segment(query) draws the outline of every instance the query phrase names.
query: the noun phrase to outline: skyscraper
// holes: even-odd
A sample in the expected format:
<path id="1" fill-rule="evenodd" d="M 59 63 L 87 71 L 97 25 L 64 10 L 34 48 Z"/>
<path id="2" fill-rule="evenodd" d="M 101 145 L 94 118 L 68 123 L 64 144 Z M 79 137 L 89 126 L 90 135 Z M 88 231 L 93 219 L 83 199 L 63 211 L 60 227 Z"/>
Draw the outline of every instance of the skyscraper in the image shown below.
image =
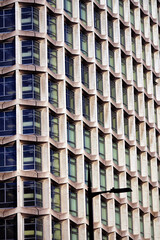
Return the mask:
<path id="1" fill-rule="evenodd" d="M 89 240 L 88 201 L 88 171 L 91 171 L 92 181 L 92 191 L 108 190 L 114 188 L 132 187 L 132 193 L 126 193 L 116 194 L 112 193 L 99 195 L 93 199 L 94 235 L 96 240 L 110 240 L 153 239 L 158 240 L 160 235 L 160 208 L 159 204 L 160 196 L 160 0 L 154 0 L 52 0 L 0 0 L 0 239 L 37 240 Z"/>

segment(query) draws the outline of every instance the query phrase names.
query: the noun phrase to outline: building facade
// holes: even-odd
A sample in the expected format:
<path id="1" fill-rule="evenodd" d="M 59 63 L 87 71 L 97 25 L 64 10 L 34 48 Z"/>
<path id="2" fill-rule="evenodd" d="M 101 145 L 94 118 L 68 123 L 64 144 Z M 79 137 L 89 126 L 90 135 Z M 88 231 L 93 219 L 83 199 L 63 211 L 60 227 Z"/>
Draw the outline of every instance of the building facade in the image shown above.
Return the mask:
<path id="1" fill-rule="evenodd" d="M 160 0 L 24 0 L 0 0 L 0 239 L 76 240 L 89 240 L 88 201 L 88 171 L 91 171 L 93 191 L 107 190 L 114 188 L 132 187 L 132 193 L 124 193 L 118 194 L 110 193 L 97 196 L 93 199 L 94 235 L 96 240 L 103 240 L 160 239 L 160 83 Z"/>

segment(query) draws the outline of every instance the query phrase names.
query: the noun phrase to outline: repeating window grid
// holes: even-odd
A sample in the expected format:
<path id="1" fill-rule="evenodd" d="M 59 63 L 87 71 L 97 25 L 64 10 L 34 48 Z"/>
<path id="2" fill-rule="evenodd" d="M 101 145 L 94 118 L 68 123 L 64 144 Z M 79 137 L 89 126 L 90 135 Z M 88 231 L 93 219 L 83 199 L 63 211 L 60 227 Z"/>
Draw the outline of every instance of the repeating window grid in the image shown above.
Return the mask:
<path id="1" fill-rule="evenodd" d="M 56 0 L 47 0 L 48 3 L 54 8 L 56 8 Z"/>
<path id="2" fill-rule="evenodd" d="M 64 25 L 64 40 L 67 45 L 72 48 L 73 48 L 73 27 L 72 26 L 67 24 L 66 22 Z"/>
<path id="3" fill-rule="evenodd" d="M 145 63 L 146 56 L 145 55 L 145 45 L 142 41 L 142 59 Z"/>
<path id="4" fill-rule="evenodd" d="M 112 125 L 111 123 L 112 129 L 113 131 L 117 132 L 117 114 L 116 110 L 112 109 L 111 110 L 111 121 Z"/>
<path id="5" fill-rule="evenodd" d="M 115 70 L 114 56 L 114 51 L 110 49 L 109 50 L 109 68 L 110 66 L 113 71 Z"/>
<path id="6" fill-rule="evenodd" d="M 58 83 L 54 82 L 53 82 L 49 80 L 48 83 L 48 100 L 53 106 L 57 108 L 58 106 Z"/>
<path id="7" fill-rule="evenodd" d="M 75 148 L 76 146 L 76 137 L 75 124 L 68 121 L 67 122 L 67 142 L 71 147 Z"/>
<path id="8" fill-rule="evenodd" d="M 95 41 L 95 57 L 97 61 L 101 64 L 102 64 L 102 50 L 101 47 L 102 49 L 101 43 L 96 40 Z"/>
<path id="9" fill-rule="evenodd" d="M 121 224 L 120 211 L 120 206 L 116 204 L 115 205 L 115 224 L 117 229 L 121 229 Z"/>
<path id="10" fill-rule="evenodd" d="M 32 134 L 41 135 L 41 111 L 40 111 L 36 109 L 24 109 L 23 112 L 23 134 Z"/>
<path id="11" fill-rule="evenodd" d="M 74 81 L 74 62 L 73 58 L 69 57 L 71 56 L 65 55 L 65 74 L 70 80 Z"/>
<path id="12" fill-rule="evenodd" d="M 150 130 L 149 127 L 146 127 L 146 141 L 147 147 L 150 151 L 150 141 L 149 137 L 150 133 L 149 135 Z"/>
<path id="13" fill-rule="evenodd" d="M 105 159 L 105 139 L 103 135 L 102 137 L 99 133 L 98 138 L 99 142 L 98 140 L 99 148 L 99 156 L 103 159 Z"/>
<path id="14" fill-rule="evenodd" d="M 125 156 L 126 166 L 130 171 L 130 151 L 129 147 L 126 146 L 125 149 Z"/>
<path id="15" fill-rule="evenodd" d="M 132 193 L 131 192 L 127 192 L 127 198 L 131 203 L 132 199 Z M 129 176 L 127 176 L 127 187 L 130 188 L 131 188 L 131 178 L 130 180 Z"/>
<path id="16" fill-rule="evenodd" d="M 123 0 L 119 0 L 119 14 L 123 19 L 124 17 L 124 11 Z"/>
<path id="17" fill-rule="evenodd" d="M 141 156 L 139 152 L 137 152 L 137 170 L 140 175 L 141 173 Z"/>
<path id="18" fill-rule="evenodd" d="M 149 204 L 151 211 L 153 206 L 152 195 L 152 189 L 150 185 L 149 186 Z"/>
<path id="19" fill-rule="evenodd" d="M 85 196 L 86 210 L 86 218 L 89 219 L 89 204 L 88 193 L 86 192 Z"/>
<path id="20" fill-rule="evenodd" d="M 62 237 L 62 235 L 61 230 L 62 232 L 61 226 L 61 222 L 57 221 L 56 222 L 53 218 L 52 220 L 52 240 L 60 240 Z"/>
<path id="21" fill-rule="evenodd" d="M 128 100 L 127 87 L 125 86 L 123 86 L 123 103 L 126 108 L 128 107 Z"/>
<path id="22" fill-rule="evenodd" d="M 134 9 L 131 8 L 130 11 L 130 22 L 133 27 L 135 23 L 134 13 Z"/>
<path id="23" fill-rule="evenodd" d="M 137 85 L 137 67 L 134 63 L 133 65 L 133 80 L 136 85 Z"/>
<path id="24" fill-rule="evenodd" d="M 78 181 L 77 180 L 77 165 L 76 158 L 71 156 L 72 155 L 68 155 L 68 173 L 69 179 L 70 179 L 74 182 Z"/>
<path id="25" fill-rule="evenodd" d="M 132 211 L 128 206 L 128 229 L 131 234 L 133 234 L 133 222 Z"/>
<path id="26" fill-rule="evenodd" d="M 39 240 L 43 240 L 43 219 L 39 218 L 35 218 L 31 217 L 29 218 L 25 218 L 24 221 L 24 240 L 32 239 Z"/>
<path id="27" fill-rule="evenodd" d="M 15 64 L 15 42 L 13 41 L 11 42 L 4 42 L 0 43 L 0 67 L 2 67 L 11 66 Z"/>
<path id="28" fill-rule="evenodd" d="M 49 114 L 49 135 L 54 141 L 58 142 L 59 140 L 59 118 L 51 114 Z"/>
<path id="29" fill-rule="evenodd" d="M 16 133 L 16 111 L 14 110 L 8 111 L 10 110 L 4 112 L 0 112 L 0 136 L 8 136 L 15 135 Z"/>
<path id="30" fill-rule="evenodd" d="M 136 37 L 135 36 L 131 36 L 132 46 L 132 53 L 135 54 L 136 54 Z"/>
<path id="31" fill-rule="evenodd" d="M 54 176 L 59 177 L 60 175 L 60 154 L 59 152 L 52 149 L 50 149 L 50 171 Z"/>
<path id="32" fill-rule="evenodd" d="M 139 180 L 138 185 L 138 190 L 139 200 L 139 204 L 142 205 L 143 205 L 143 201 L 142 190 L 142 184 Z"/>
<path id="33" fill-rule="evenodd" d="M 97 90 L 102 96 L 103 94 L 103 77 L 102 73 L 101 73 L 97 71 L 96 72 L 96 82 Z"/>
<path id="34" fill-rule="evenodd" d="M 34 74 L 24 74 L 26 75 L 22 75 L 22 98 L 25 99 L 33 99 L 40 100 L 40 77 Z"/>
<path id="35" fill-rule="evenodd" d="M 139 131 L 140 125 L 138 121 L 136 119 L 136 140 L 139 145 L 140 143 L 140 135 Z"/>
<path id="36" fill-rule="evenodd" d="M 122 56 L 121 57 L 121 72 L 124 77 L 126 77 L 126 58 Z"/>
<path id="37" fill-rule="evenodd" d="M 85 33 L 81 31 L 80 36 L 80 40 L 81 50 L 84 55 L 88 56 L 88 37 L 86 33 L 85 35 Z"/>
<path id="38" fill-rule="evenodd" d="M 16 98 L 15 80 L 15 75 L 11 75 L 13 76 L 1 76 L 0 79 L 0 101 L 5 101 L 12 100 Z"/>
<path id="39" fill-rule="evenodd" d="M 77 193 L 70 189 L 69 194 L 69 210 L 71 215 L 76 217 L 77 215 L 78 217 L 78 208 L 77 197 Z"/>
<path id="40" fill-rule="evenodd" d="M 101 220 L 102 224 L 107 225 L 108 224 L 108 220 L 107 217 L 108 219 L 107 214 L 107 202 L 101 198 Z"/>
<path id="41" fill-rule="evenodd" d="M 78 227 L 75 225 L 70 224 L 70 239 L 73 240 L 78 240 Z"/>
<path id="42" fill-rule="evenodd" d="M 125 30 L 122 28 L 120 28 L 120 42 L 123 47 L 125 47 Z"/>
<path id="43" fill-rule="evenodd" d="M 64 9 L 71 18 L 72 16 L 72 0 L 64 0 Z"/>
<path id="44" fill-rule="evenodd" d="M 97 11 L 97 9 L 94 9 L 94 25 L 95 29 L 99 31 L 100 33 L 101 31 L 101 26 L 100 13 L 101 12 Z"/>
<path id="45" fill-rule="evenodd" d="M 56 74 L 57 74 L 58 70 L 57 63 L 57 50 L 52 48 L 48 47 L 48 68 Z"/>
<path id="46" fill-rule="evenodd" d="M 154 219 L 151 214 L 150 219 L 150 231 L 151 235 L 150 233 L 151 239 L 152 240 L 156 239 L 154 237 Z"/>
<path id="47" fill-rule="evenodd" d="M 87 64 L 81 62 L 81 80 L 85 87 L 89 88 L 89 72 L 88 69 L 89 71 L 88 66 L 85 65 Z"/>
<path id="48" fill-rule="evenodd" d="M 61 191 L 59 186 L 54 186 L 56 185 L 51 184 L 51 208 L 56 212 L 61 212 Z"/>
<path id="49" fill-rule="evenodd" d="M 57 20 L 55 16 L 48 14 L 47 15 L 47 33 L 52 39 L 56 41 L 57 39 Z"/>
<path id="50" fill-rule="evenodd" d="M 88 96 L 82 95 L 82 102 L 83 112 L 83 116 L 88 120 L 90 120 L 90 101 Z"/>
<path id="51" fill-rule="evenodd" d="M 90 171 L 90 177 L 92 180 L 92 167 L 90 163 L 85 160 L 84 163 L 84 168 L 85 174 L 84 172 L 85 178 L 85 183 L 88 187 L 88 171 Z"/>
<path id="52" fill-rule="evenodd" d="M 102 240 L 108 240 L 108 236 L 106 232 L 102 231 Z"/>
<path id="53" fill-rule="evenodd" d="M 91 154 L 91 135 L 90 137 L 91 133 L 90 135 L 90 130 L 88 130 L 84 128 L 83 130 L 84 142 L 84 149 L 87 153 Z"/>
<path id="54" fill-rule="evenodd" d="M 26 40 L 22 41 L 22 64 L 29 64 L 38 65 L 39 67 L 40 63 L 40 43 L 38 41 L 32 40 Z"/>
<path id="55" fill-rule="evenodd" d="M 129 119 L 127 115 L 124 115 L 124 132 L 125 138 L 126 136 L 129 140 Z"/>
<path id="56" fill-rule="evenodd" d="M 7 218 L 1 218 L 0 221 L 0 227 L 1 239 L 8 239 L 12 240 L 17 239 L 17 230 L 16 232 L 17 226 L 17 221 L 16 217 L 9 217 Z"/>
<path id="57" fill-rule="evenodd" d="M 113 24 L 113 23 L 112 19 L 108 19 L 108 35 L 112 40 L 113 42 L 114 37 Z"/>
<path id="58" fill-rule="evenodd" d="M 24 193 L 23 191 L 24 201 L 24 206 L 26 206 L 31 207 L 29 206 L 41 207 L 43 206 L 43 202 L 42 189 L 42 183 L 40 182 L 35 181 L 31 180 L 33 181 L 24 181 L 23 184 L 23 189 Z"/>
<path id="59" fill-rule="evenodd" d="M 112 149 L 113 161 L 117 166 L 118 164 L 118 146 L 117 142 L 113 141 L 112 144 Z"/>
<path id="60" fill-rule="evenodd" d="M 22 30 L 32 31 L 36 31 L 39 32 L 39 9 L 35 7 L 29 6 L 30 7 L 21 8 L 21 26 Z"/>
<path id="61" fill-rule="evenodd" d="M 114 187 L 115 189 L 119 188 L 119 174 L 115 169 L 114 171 Z M 119 193 L 115 193 L 115 195 L 119 197 Z"/>
<path id="62" fill-rule="evenodd" d="M 144 35 L 144 18 L 141 14 L 141 31 Z"/>
<path id="63" fill-rule="evenodd" d="M 16 196 L 17 189 L 17 185 L 15 180 L 11 181 L 5 182 L 0 182 L 0 208 L 12 208 L 16 207 L 17 203 L 17 194 Z"/>
<path id="64" fill-rule="evenodd" d="M 28 144 L 27 145 L 23 145 L 23 169 L 25 170 L 29 170 L 33 169 L 37 171 L 42 171 L 42 157 L 41 146 L 37 145 L 33 144 L 35 145 Z"/>
<path id="65" fill-rule="evenodd" d="M 142 213 L 140 213 L 140 234 L 143 238 L 144 236 L 144 222 L 142 221 L 144 221 Z"/>
<path id="66" fill-rule="evenodd" d="M 116 101 L 116 83 L 114 79 L 110 79 L 110 95 L 113 100 Z"/>
<path id="67" fill-rule="evenodd" d="M 68 109 L 71 113 L 75 114 L 75 106 L 74 95 L 74 91 L 67 87 L 66 88 L 66 105 L 67 111 Z"/>
<path id="68" fill-rule="evenodd" d="M 15 8 L 9 8 L 5 9 L 1 9 L 0 12 L 0 33 L 5 33 L 10 32 L 15 30 Z"/>
<path id="69" fill-rule="evenodd" d="M 143 72 L 143 78 L 144 88 L 147 92 L 147 76 L 146 72 Z"/>
<path id="70" fill-rule="evenodd" d="M 80 16 L 81 22 L 82 20 L 84 24 L 87 25 L 87 5 L 83 2 L 80 1 L 79 5 L 80 9 Z"/>
<path id="71" fill-rule="evenodd" d="M 138 114 L 139 110 L 138 97 L 138 93 L 136 91 L 134 94 L 134 108 L 136 113 Z"/>
<path id="72" fill-rule="evenodd" d="M 12 146 L 7 145 L 5 146 L 0 146 L 0 172 L 15 171 L 17 167 L 16 166 L 16 146 L 15 144 Z"/>
<path id="73" fill-rule="evenodd" d="M 108 8 L 111 10 L 112 10 L 112 0 L 106 0 L 107 4 L 106 2 Z"/>
<path id="74" fill-rule="evenodd" d="M 103 103 L 102 103 L 98 101 L 97 104 L 97 117 L 98 123 L 102 126 L 104 126 L 104 108 Z"/>
<path id="75" fill-rule="evenodd" d="M 107 190 L 106 189 L 106 172 L 104 168 L 100 167 L 100 189 L 103 191 Z"/>

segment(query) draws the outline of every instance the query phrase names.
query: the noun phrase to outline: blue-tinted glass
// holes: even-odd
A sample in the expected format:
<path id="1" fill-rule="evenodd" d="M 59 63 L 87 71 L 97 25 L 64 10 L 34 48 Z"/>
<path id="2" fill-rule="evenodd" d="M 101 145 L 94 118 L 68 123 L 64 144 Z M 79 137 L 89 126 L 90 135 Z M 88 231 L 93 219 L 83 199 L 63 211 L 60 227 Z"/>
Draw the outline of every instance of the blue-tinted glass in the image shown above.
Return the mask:
<path id="1" fill-rule="evenodd" d="M 14 41 L 12 42 L 4 42 L 0 44 L 0 67 L 5 66 L 10 66 L 15 64 L 15 45 Z"/>
<path id="2" fill-rule="evenodd" d="M 0 33 L 3 33 L 10 32 L 15 30 L 15 9 L 13 8 L 11 9 L 4 9 L 0 10 Z"/>
<path id="3" fill-rule="evenodd" d="M 57 73 L 57 53 L 56 49 L 55 49 L 48 47 L 48 68 L 55 73 Z"/>
<path id="4" fill-rule="evenodd" d="M 0 77 L 0 101 L 2 101 L 11 100 L 16 98 L 15 89 L 15 75 L 12 76 Z"/>
<path id="5" fill-rule="evenodd" d="M 10 208 L 16 207 L 17 202 L 16 193 L 16 183 L 15 181 L 12 181 L 8 182 L 1 182 L 0 185 L 0 208 L 8 208 L 12 207 Z"/>
<path id="6" fill-rule="evenodd" d="M 42 170 L 41 157 L 41 147 L 37 145 L 23 145 L 23 169 L 26 170 L 34 169 L 38 171 L 41 171 Z"/>
<path id="7" fill-rule="evenodd" d="M 26 109 L 24 110 L 23 111 L 23 134 L 35 134 L 40 135 L 41 133 L 41 112 L 37 110 L 33 109 Z"/>
<path id="8" fill-rule="evenodd" d="M 14 145 L 12 146 L 0 146 L 0 172 L 13 171 L 17 170 L 16 169 L 16 146 Z"/>
<path id="9" fill-rule="evenodd" d="M 74 63 L 72 58 L 67 55 L 65 57 L 65 74 L 70 80 L 74 81 L 74 69 L 73 65 Z"/>
<path id="10" fill-rule="evenodd" d="M 22 98 L 25 99 L 33 99 L 40 100 L 40 77 L 36 75 L 32 74 L 27 74 L 22 76 Z"/>
<path id="11" fill-rule="evenodd" d="M 39 31 L 39 10 L 37 8 L 33 7 L 29 6 L 31 7 L 22 8 L 21 11 L 21 15 L 22 21 L 21 19 L 22 26 L 22 30 Z"/>
<path id="12" fill-rule="evenodd" d="M 17 230 L 16 232 L 17 225 L 17 221 L 16 217 L 12 218 L 11 217 L 7 218 L 1 218 L 0 221 L 0 239 L 3 240 L 7 239 L 8 240 L 17 240 Z"/>
<path id="13" fill-rule="evenodd" d="M 0 136 L 5 136 L 9 135 L 8 136 L 16 134 L 16 113 L 13 109 L 13 111 L 0 112 Z"/>
<path id="14" fill-rule="evenodd" d="M 22 41 L 22 64 L 31 64 L 40 65 L 40 54 L 39 43 L 38 41 L 30 40 L 24 40 L 26 41 Z"/>

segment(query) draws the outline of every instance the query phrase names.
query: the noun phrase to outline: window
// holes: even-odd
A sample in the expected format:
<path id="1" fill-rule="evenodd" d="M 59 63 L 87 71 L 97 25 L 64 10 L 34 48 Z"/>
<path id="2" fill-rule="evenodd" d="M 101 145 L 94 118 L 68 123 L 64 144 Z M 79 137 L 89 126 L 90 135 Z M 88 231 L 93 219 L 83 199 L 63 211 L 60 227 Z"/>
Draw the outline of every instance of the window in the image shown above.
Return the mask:
<path id="1" fill-rule="evenodd" d="M 67 13 L 68 15 L 72 17 L 72 0 L 64 0 L 64 9 Z"/>
<path id="2" fill-rule="evenodd" d="M 126 78 L 126 58 L 122 56 L 121 57 L 121 70 L 122 76 L 123 74 Z"/>
<path id="3" fill-rule="evenodd" d="M 106 189 L 106 170 L 104 168 L 100 167 L 100 189 L 103 191 L 107 190 Z"/>
<path id="4" fill-rule="evenodd" d="M 77 174 L 76 167 L 77 169 L 76 164 L 77 166 L 76 162 L 76 158 L 71 156 L 72 155 L 68 155 L 68 175 L 70 179 L 74 182 L 78 181 L 77 180 Z"/>
<path id="5" fill-rule="evenodd" d="M 52 149 L 50 149 L 50 172 L 54 175 L 58 177 L 60 176 L 60 156 L 59 152 Z"/>
<path id="6" fill-rule="evenodd" d="M 71 215 L 76 217 L 77 216 L 78 216 L 77 200 L 77 193 L 71 189 L 70 188 L 69 195 L 69 210 Z"/>
<path id="7" fill-rule="evenodd" d="M 153 207 L 152 194 L 152 188 L 149 184 L 149 204 L 151 210 Z"/>
<path id="8" fill-rule="evenodd" d="M 126 145 L 125 147 L 125 156 L 126 166 L 130 171 L 130 150 Z"/>
<path id="9" fill-rule="evenodd" d="M 123 0 L 119 0 L 119 14 L 123 19 L 124 17 L 124 11 Z"/>
<path id="10" fill-rule="evenodd" d="M 97 61 L 101 64 L 102 64 L 102 56 L 101 43 L 96 40 L 95 41 L 95 57 Z"/>
<path id="11" fill-rule="evenodd" d="M 35 109 L 27 109 L 23 110 L 23 134 L 32 134 L 41 135 L 41 112 L 39 110 Z"/>
<path id="12" fill-rule="evenodd" d="M 0 12 L 0 33 L 5 33 L 10 32 L 15 30 L 15 8 L 9 8 L 11 9 L 6 8 L 8 9 L 1 9 Z"/>
<path id="13" fill-rule="evenodd" d="M 0 227 L 1 239 L 10 240 L 16 240 L 17 238 L 17 218 L 15 217 L 10 217 L 6 218 L 1 218 L 0 221 Z"/>
<path id="14" fill-rule="evenodd" d="M 141 14 L 141 31 L 144 35 L 144 18 Z"/>
<path id="15" fill-rule="evenodd" d="M 21 28 L 22 30 L 35 31 L 39 31 L 39 9 L 31 6 L 23 8 L 21 8 Z"/>
<path id="16" fill-rule="evenodd" d="M 29 217 L 31 218 L 25 218 L 24 221 L 24 240 L 30 239 L 34 239 L 43 240 L 43 219 L 39 218 Z"/>
<path id="17" fill-rule="evenodd" d="M 54 116 L 55 115 L 49 114 L 49 135 L 53 140 L 57 142 L 58 140 L 59 142 L 59 118 Z"/>
<path id="18" fill-rule="evenodd" d="M 124 118 L 124 132 L 125 138 L 126 136 L 129 140 L 129 119 L 127 115 L 125 113 Z"/>
<path id="19" fill-rule="evenodd" d="M 87 25 L 87 5 L 84 3 L 80 1 L 79 5 L 80 7 L 80 16 L 81 22 L 82 20 L 84 24 Z"/>
<path id="20" fill-rule="evenodd" d="M 47 14 L 47 33 L 53 40 L 57 40 L 57 26 L 56 17 L 52 16 L 54 15 Z"/>
<path id="21" fill-rule="evenodd" d="M 66 106 L 67 110 L 74 114 L 75 114 L 75 108 L 74 95 L 74 91 L 67 87 L 66 88 Z"/>
<path id="22" fill-rule="evenodd" d="M 10 145 L 0 146 L 0 172 L 2 172 L 15 171 L 16 169 L 16 146 L 15 144 L 11 146 Z"/>
<path id="23" fill-rule="evenodd" d="M 100 12 L 96 9 L 94 9 L 94 25 L 95 29 L 99 31 L 100 33 L 101 31 L 101 25 L 100 16 Z"/>
<path id="24" fill-rule="evenodd" d="M 38 41 L 32 40 L 26 40 L 22 41 L 22 64 L 31 64 L 38 65 L 39 67 L 40 63 L 40 45 Z"/>
<path id="25" fill-rule="evenodd" d="M 146 127 L 146 140 L 147 148 L 150 149 L 150 144 L 149 133 L 149 129 L 150 131 L 149 127 Z"/>
<path id="26" fill-rule="evenodd" d="M 62 239 L 61 232 L 61 223 L 53 219 L 52 220 L 52 240 L 61 240 Z"/>
<path id="27" fill-rule="evenodd" d="M 54 211 L 59 212 L 61 211 L 61 194 L 60 187 L 55 185 L 54 186 L 52 182 L 51 187 L 51 207 Z"/>
<path id="28" fill-rule="evenodd" d="M 97 117 L 98 123 L 102 126 L 104 126 L 104 107 L 102 102 L 98 101 L 97 104 Z"/>
<path id="29" fill-rule="evenodd" d="M 119 174 L 114 168 L 114 187 L 115 189 L 119 188 Z M 115 195 L 119 197 L 119 193 L 115 193 Z"/>
<path id="30" fill-rule="evenodd" d="M 108 236 L 107 233 L 102 231 L 102 240 L 108 240 Z"/>
<path id="31" fill-rule="evenodd" d="M 67 122 L 67 142 L 71 147 L 75 148 L 76 146 L 76 136 L 75 127 L 74 123 L 72 123 L 68 121 Z"/>
<path id="32" fill-rule="evenodd" d="M 4 182 L 0 182 L 0 208 L 15 208 L 17 205 L 17 186 L 16 181 L 15 179 L 11 179 L 10 181 L 8 180 Z"/>
<path id="33" fill-rule="evenodd" d="M 64 25 L 64 40 L 67 45 L 72 48 L 73 48 L 73 30 L 72 26 L 67 24 L 66 22 Z"/>
<path id="34" fill-rule="evenodd" d="M 49 2 L 52 7 L 55 8 L 56 8 L 56 0 L 47 0 L 47 2 Z"/>
<path id="35" fill-rule="evenodd" d="M 131 36 L 132 44 L 132 53 L 135 54 L 136 54 L 136 41 L 135 36 Z"/>
<path id="36" fill-rule="evenodd" d="M 65 55 L 65 74 L 70 80 L 74 81 L 74 64 L 73 66 L 74 62 L 73 60 L 69 55 Z"/>
<path id="37" fill-rule="evenodd" d="M 115 67 L 114 60 L 114 51 L 110 49 L 109 50 L 109 68 L 110 66 L 113 71 L 114 71 Z"/>
<path id="38" fill-rule="evenodd" d="M 33 99 L 40 100 L 40 77 L 38 75 L 32 74 L 24 74 L 26 75 L 22 75 L 22 98 L 25 99 Z"/>
<path id="39" fill-rule="evenodd" d="M 125 46 L 125 30 L 122 28 L 120 28 L 120 43 L 124 48 Z"/>
<path id="40" fill-rule="evenodd" d="M 101 73 L 98 71 L 96 71 L 96 80 L 97 90 L 102 96 L 103 94 L 103 77 L 102 73 Z"/>
<path id="41" fill-rule="evenodd" d="M 118 146 L 117 142 L 113 141 L 112 144 L 112 149 L 113 161 L 117 166 L 118 164 Z"/>
<path id="42" fill-rule="evenodd" d="M 153 43 L 153 27 L 154 26 L 150 25 L 150 38 Z"/>
<path id="43" fill-rule="evenodd" d="M 139 151 L 137 149 L 137 170 L 140 175 L 141 173 L 141 156 Z"/>
<path id="44" fill-rule="evenodd" d="M 142 205 L 143 204 L 142 191 L 142 185 L 140 181 L 138 182 L 138 186 L 139 200 L 139 204 Z"/>
<path id="45" fill-rule="evenodd" d="M 130 208 L 128 208 L 128 229 L 131 234 L 133 233 L 133 223 L 132 216 L 132 212 Z"/>
<path id="46" fill-rule="evenodd" d="M 83 116 L 88 120 L 90 120 L 90 101 L 88 96 L 85 96 L 83 93 L 82 97 L 82 101 L 83 111 Z"/>
<path id="47" fill-rule="evenodd" d="M 91 141 L 90 134 L 90 130 L 87 130 L 85 127 L 83 130 L 84 144 L 84 149 L 86 152 L 90 154 L 91 152 Z"/>
<path id="48" fill-rule="evenodd" d="M 144 227 L 143 216 L 141 212 L 140 213 L 140 234 L 143 238 L 144 236 Z"/>
<path id="49" fill-rule="evenodd" d="M 88 56 L 88 37 L 86 33 L 85 35 L 85 33 L 81 31 L 80 36 L 80 38 L 81 50 L 84 55 Z"/>
<path id="50" fill-rule="evenodd" d="M 37 171 L 41 171 L 42 169 L 42 159 L 41 146 L 37 145 L 33 145 L 29 144 L 31 145 L 23 145 L 23 169 L 25 170 L 29 170 L 33 169 Z"/>
<path id="51" fill-rule="evenodd" d="M 150 229 L 151 235 L 151 239 L 154 240 L 154 219 L 151 214 L 150 223 Z"/>
<path id="52" fill-rule="evenodd" d="M 70 224 L 70 240 L 78 240 L 78 230 L 77 226 Z"/>
<path id="53" fill-rule="evenodd" d="M 142 43 L 142 58 L 145 63 L 145 57 L 146 59 L 145 52 L 145 46 L 143 42 Z"/>
<path id="54" fill-rule="evenodd" d="M 24 189 L 22 190 L 24 190 L 23 194 L 24 198 L 24 206 L 29 206 L 27 207 L 33 206 L 38 207 L 42 207 L 42 183 L 37 181 L 31 181 L 27 180 L 29 181 L 24 181 L 23 183 Z"/>
<path id="55" fill-rule="evenodd" d="M 108 224 L 107 215 L 107 202 L 103 200 L 102 201 L 102 196 L 101 198 L 101 220 L 102 224 L 107 225 Z"/>
<path id="56" fill-rule="evenodd" d="M 48 47 L 48 68 L 56 74 L 57 72 L 57 50 L 53 48 Z"/>
<path id="57" fill-rule="evenodd" d="M 131 180 L 129 176 L 127 174 L 127 188 L 131 188 Z M 132 201 L 132 196 L 131 192 L 127 192 L 127 197 L 130 202 Z"/>
<path id="58" fill-rule="evenodd" d="M 1 76 L 0 79 L 0 101 L 3 101 L 12 100 L 16 98 L 15 80 L 15 75 L 10 75 L 12 76 Z"/>
<path id="59" fill-rule="evenodd" d="M 112 107 L 111 112 L 111 122 L 112 130 L 116 132 L 117 132 L 117 116 L 116 109 L 115 111 Z"/>
<path id="60" fill-rule="evenodd" d="M 1 111 L 0 114 L 0 136 L 8 136 L 15 135 L 16 133 L 16 111 L 14 110 L 9 110 L 7 111 Z"/>
<path id="61" fill-rule="evenodd" d="M 123 84 L 123 103 L 127 109 L 128 106 L 128 101 L 127 90 L 127 86 L 124 86 Z"/>
<path id="62" fill-rule="evenodd" d="M 145 117 L 148 121 L 148 100 L 145 96 Z"/>
<path id="63" fill-rule="evenodd" d="M 58 83 L 54 82 L 50 80 L 48 82 L 48 100 L 53 106 L 57 108 L 58 106 Z"/>
<path id="64" fill-rule="evenodd" d="M 85 196 L 86 210 L 86 216 L 88 220 L 89 218 L 89 205 L 88 192 L 86 192 Z"/>
<path id="65" fill-rule="evenodd" d="M 88 171 L 90 171 L 90 177 L 92 180 L 92 167 L 90 163 L 89 163 L 86 159 L 84 163 L 85 167 L 84 165 L 85 175 L 85 183 L 88 187 Z"/>
<path id="66" fill-rule="evenodd" d="M 15 64 L 15 42 L 13 41 L 11 42 L 4 42 L 0 43 L 0 67 L 2 67 L 11 66 Z"/>
<path id="67" fill-rule="evenodd" d="M 111 9 L 112 11 L 112 0 L 107 0 L 107 7 Z"/>
<path id="68" fill-rule="evenodd" d="M 152 14 L 152 4 L 151 0 L 149 0 L 149 12 L 151 16 Z"/>
<path id="69" fill-rule="evenodd" d="M 99 135 L 99 142 L 98 140 L 99 148 L 99 156 L 104 159 L 105 159 L 105 140 L 103 135 L 102 137 L 99 133 L 98 137 Z"/>
<path id="70" fill-rule="evenodd" d="M 86 64 L 82 62 L 81 63 L 81 80 L 85 87 L 89 88 L 89 75 L 88 66 L 86 66 Z"/>
<path id="71" fill-rule="evenodd" d="M 114 79 L 112 78 L 110 78 L 110 96 L 115 102 L 116 100 L 116 83 Z"/>
<path id="72" fill-rule="evenodd" d="M 135 22 L 134 15 L 134 10 L 132 9 L 130 9 L 130 22 L 134 27 Z"/>
<path id="73" fill-rule="evenodd" d="M 121 225 L 120 212 L 120 206 L 116 204 L 115 207 L 115 221 L 116 227 L 117 229 L 121 229 Z"/>
<path id="74" fill-rule="evenodd" d="M 143 72 L 143 78 L 144 88 L 147 92 L 147 73 L 145 72 Z"/>
<path id="75" fill-rule="evenodd" d="M 108 19 L 108 36 L 113 40 L 114 35 L 112 34 L 114 34 L 113 29 L 113 23 L 112 19 Z"/>
<path id="76" fill-rule="evenodd" d="M 134 94 L 134 105 L 135 111 L 137 114 L 139 109 L 138 102 L 138 93 L 136 91 Z"/>
<path id="77" fill-rule="evenodd" d="M 138 121 L 136 121 L 136 140 L 138 143 L 139 144 L 140 144 L 140 140 L 139 129 L 140 126 L 138 125 L 140 125 Z"/>

